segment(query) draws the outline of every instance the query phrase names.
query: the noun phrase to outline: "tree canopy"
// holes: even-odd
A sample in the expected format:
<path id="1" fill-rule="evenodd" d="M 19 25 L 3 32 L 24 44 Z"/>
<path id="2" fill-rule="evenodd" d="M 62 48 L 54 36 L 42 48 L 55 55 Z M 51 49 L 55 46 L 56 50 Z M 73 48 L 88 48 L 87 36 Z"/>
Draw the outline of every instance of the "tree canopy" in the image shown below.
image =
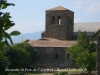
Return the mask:
<path id="1" fill-rule="evenodd" d="M 76 62 L 76 64 L 78 67 L 85 68 L 86 68 L 89 73 L 93 70 L 95 69 L 96 65 L 96 45 L 92 37 L 87 37 L 86 32 L 82 32 L 80 30 L 77 38 L 77 43 L 73 46 L 69 48 L 68 49 L 67 51 L 69 52 L 72 59 L 73 60 L 77 61 Z"/>
<path id="2" fill-rule="evenodd" d="M 21 68 L 28 67 L 31 62 L 35 62 L 37 57 L 37 51 L 31 46 L 27 43 L 18 43 L 20 44 L 15 44 L 9 48 L 10 47 L 5 46 L 2 51 L 1 49 L 1 51 L 4 55 L 8 57 L 8 59 L 10 62 L 9 68 Z"/>

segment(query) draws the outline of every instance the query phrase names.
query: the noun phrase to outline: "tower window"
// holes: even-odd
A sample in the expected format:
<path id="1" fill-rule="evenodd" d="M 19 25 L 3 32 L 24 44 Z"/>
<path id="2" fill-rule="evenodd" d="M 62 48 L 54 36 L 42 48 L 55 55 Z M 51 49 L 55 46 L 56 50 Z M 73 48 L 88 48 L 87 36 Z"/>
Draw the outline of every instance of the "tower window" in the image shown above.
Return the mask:
<path id="1" fill-rule="evenodd" d="M 52 24 L 55 24 L 55 17 L 53 15 L 52 20 Z"/>
<path id="2" fill-rule="evenodd" d="M 58 16 L 58 24 L 61 25 L 61 18 L 62 17 Z"/>
<path id="3" fill-rule="evenodd" d="M 56 53 L 56 59 L 58 59 L 58 53 Z"/>

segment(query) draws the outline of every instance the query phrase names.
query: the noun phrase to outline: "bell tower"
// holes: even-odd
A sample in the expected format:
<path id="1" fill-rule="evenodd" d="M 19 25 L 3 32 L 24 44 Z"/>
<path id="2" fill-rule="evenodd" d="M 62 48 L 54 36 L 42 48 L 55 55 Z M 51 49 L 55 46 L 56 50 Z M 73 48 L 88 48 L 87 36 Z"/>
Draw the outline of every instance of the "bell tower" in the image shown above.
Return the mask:
<path id="1" fill-rule="evenodd" d="M 45 32 L 42 33 L 42 39 L 44 37 L 49 38 L 53 38 L 63 40 L 72 40 L 73 33 L 74 27 L 74 12 L 67 9 L 61 6 L 57 6 L 59 7 L 52 8 L 48 10 L 46 10 L 46 19 Z"/>

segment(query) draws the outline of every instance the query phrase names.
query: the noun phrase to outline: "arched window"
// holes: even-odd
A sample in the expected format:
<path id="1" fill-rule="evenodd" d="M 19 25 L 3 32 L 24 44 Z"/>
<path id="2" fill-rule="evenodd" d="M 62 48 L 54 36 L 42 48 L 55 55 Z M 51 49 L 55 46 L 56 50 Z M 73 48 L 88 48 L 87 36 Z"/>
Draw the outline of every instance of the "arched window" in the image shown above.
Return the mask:
<path id="1" fill-rule="evenodd" d="M 55 17 L 53 15 L 52 20 L 52 24 L 55 24 Z"/>
<path id="2" fill-rule="evenodd" d="M 61 18 L 62 17 L 58 16 L 58 25 L 61 25 Z"/>
<path id="3" fill-rule="evenodd" d="M 56 59 L 58 59 L 58 53 L 56 53 Z"/>

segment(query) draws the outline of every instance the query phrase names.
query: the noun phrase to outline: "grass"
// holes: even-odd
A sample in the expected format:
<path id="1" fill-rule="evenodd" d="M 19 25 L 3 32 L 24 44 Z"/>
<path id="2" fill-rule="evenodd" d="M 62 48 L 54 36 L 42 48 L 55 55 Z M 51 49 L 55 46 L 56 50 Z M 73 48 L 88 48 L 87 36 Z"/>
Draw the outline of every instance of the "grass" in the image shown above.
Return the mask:
<path id="1" fill-rule="evenodd" d="M 30 73 L 27 75 L 53 75 L 53 73 Z"/>
<path id="2" fill-rule="evenodd" d="M 68 71 L 68 74 L 75 74 L 85 72 L 87 71 Z"/>
<path id="3" fill-rule="evenodd" d="M 45 72 L 47 73 L 42 72 L 30 73 L 27 75 L 53 75 L 55 73 L 59 73 L 63 71 L 57 71 L 59 72 L 56 71 L 54 72 Z M 75 74 L 84 72 L 86 71 L 67 71 L 69 75 L 70 74 Z"/>
<path id="4" fill-rule="evenodd" d="M 53 75 L 54 73 L 58 73 L 53 71 L 51 72 L 41 72 L 37 71 L 39 72 L 31 72 L 27 74 L 30 75 Z"/>
<path id="5" fill-rule="evenodd" d="M 28 75 L 54 75 L 52 74 L 57 73 L 60 74 L 58 73 L 65 71 L 63 72 L 68 72 L 68 74 L 75 74 L 85 72 L 87 72 L 82 70 L 83 69 L 76 69 L 72 68 L 74 69 L 56 69 L 58 70 L 55 69 L 51 70 L 53 69 L 50 70 L 46 69 L 42 69 L 42 73 L 41 71 L 33 71 L 28 73 Z"/>

